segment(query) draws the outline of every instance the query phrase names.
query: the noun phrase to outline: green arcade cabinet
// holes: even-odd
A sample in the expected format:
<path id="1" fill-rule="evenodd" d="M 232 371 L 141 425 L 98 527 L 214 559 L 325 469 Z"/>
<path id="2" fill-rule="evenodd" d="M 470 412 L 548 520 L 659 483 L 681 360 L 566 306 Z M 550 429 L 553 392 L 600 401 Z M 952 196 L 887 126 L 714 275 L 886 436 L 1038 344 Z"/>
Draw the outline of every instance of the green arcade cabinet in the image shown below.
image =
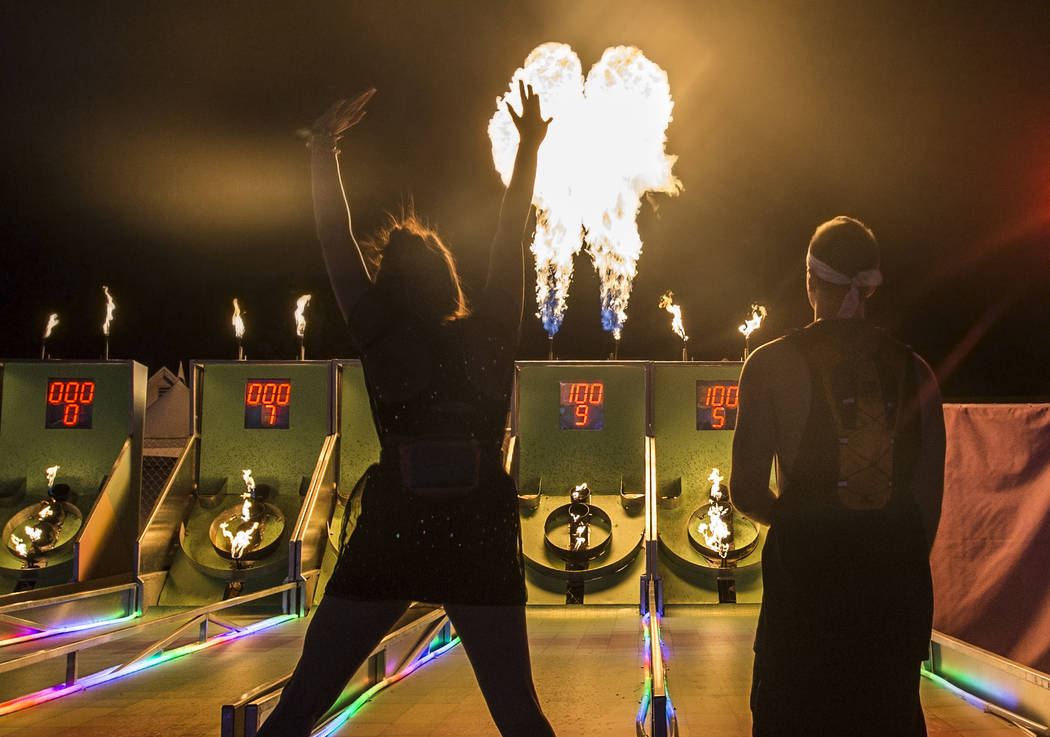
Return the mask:
<path id="1" fill-rule="evenodd" d="M 46 361 L 3 361 L 0 366 L 0 614 L 0 641 L 40 637 L 55 629 L 72 629 L 71 621 L 105 619 L 133 614 L 136 603 L 131 579 L 138 526 L 143 427 L 147 379 L 146 367 L 132 361 Z M 125 583 L 119 592 L 71 607 L 47 604 L 58 597 L 82 598 L 88 589 L 105 589 L 117 579 Z"/>
<path id="2" fill-rule="evenodd" d="M 334 447 L 331 363 L 327 361 L 255 362 L 250 361 L 196 362 L 193 366 L 194 435 L 139 540 L 139 576 L 143 580 L 145 606 L 196 607 L 264 591 L 284 583 L 301 580 L 303 551 L 322 547 L 327 514 L 331 509 Z M 251 600 L 254 607 L 273 607 L 277 596 Z M 285 610 L 298 608 L 303 602 L 290 602 L 285 594 L 282 605 Z"/>
<path id="3" fill-rule="evenodd" d="M 635 604 L 638 599 L 638 580 L 644 569 L 644 555 L 640 555 L 645 528 L 647 363 L 643 362 L 517 362 L 508 465 L 517 476 L 523 550 L 530 604 Z"/>
<path id="4" fill-rule="evenodd" d="M 736 418 L 740 362 L 654 362 L 652 395 L 660 562 L 664 603 L 755 603 L 761 600 L 760 564 L 765 528 L 743 517 L 730 505 L 727 491 L 731 469 L 731 450 Z"/>

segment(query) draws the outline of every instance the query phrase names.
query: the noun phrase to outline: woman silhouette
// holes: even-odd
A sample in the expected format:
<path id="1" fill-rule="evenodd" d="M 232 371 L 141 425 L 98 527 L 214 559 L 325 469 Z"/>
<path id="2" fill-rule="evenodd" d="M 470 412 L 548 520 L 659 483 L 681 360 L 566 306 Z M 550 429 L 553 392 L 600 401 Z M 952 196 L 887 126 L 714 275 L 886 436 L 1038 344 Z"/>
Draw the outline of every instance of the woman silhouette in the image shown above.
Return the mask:
<path id="1" fill-rule="evenodd" d="M 524 300 L 523 232 L 529 213 L 536 172 L 537 152 L 550 122 L 542 117 L 538 97 L 521 83 L 521 115 L 507 105 L 521 138 L 513 174 L 505 194 L 490 251 L 486 284 L 472 312 L 467 310 L 452 256 L 438 236 L 411 216 L 393 221 L 377 238 L 382 260 L 373 276 L 352 233 L 339 171 L 337 141 L 361 119 L 374 90 L 335 103 L 312 127 L 309 138 L 316 225 L 328 273 L 338 303 L 359 349 L 381 449 L 380 461 L 365 473 L 350 504 L 356 521 L 308 630 L 301 658 L 275 709 L 258 734 L 262 737 L 306 735 L 338 696 L 347 681 L 414 600 L 442 604 L 462 641 L 493 719 L 503 735 L 554 735 L 539 705 L 533 685 L 524 612 L 525 595 L 516 489 L 500 461 Z"/>

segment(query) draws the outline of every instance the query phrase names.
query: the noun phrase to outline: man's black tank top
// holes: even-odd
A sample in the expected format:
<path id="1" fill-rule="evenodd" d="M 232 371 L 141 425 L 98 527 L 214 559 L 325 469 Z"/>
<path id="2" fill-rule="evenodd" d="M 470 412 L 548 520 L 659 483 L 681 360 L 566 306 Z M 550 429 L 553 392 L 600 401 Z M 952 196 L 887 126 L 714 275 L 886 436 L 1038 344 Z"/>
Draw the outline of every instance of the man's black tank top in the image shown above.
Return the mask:
<path id="1" fill-rule="evenodd" d="M 868 652 L 873 657 L 925 657 L 932 620 L 932 589 L 927 549 L 919 509 L 910 491 L 920 451 L 920 421 L 914 353 L 908 348 L 861 320 L 819 321 L 786 337 L 801 354 L 808 368 L 812 400 L 796 458 L 786 477 L 763 554 L 764 598 L 755 648 L 766 652 L 811 653 L 819 658 Z"/>

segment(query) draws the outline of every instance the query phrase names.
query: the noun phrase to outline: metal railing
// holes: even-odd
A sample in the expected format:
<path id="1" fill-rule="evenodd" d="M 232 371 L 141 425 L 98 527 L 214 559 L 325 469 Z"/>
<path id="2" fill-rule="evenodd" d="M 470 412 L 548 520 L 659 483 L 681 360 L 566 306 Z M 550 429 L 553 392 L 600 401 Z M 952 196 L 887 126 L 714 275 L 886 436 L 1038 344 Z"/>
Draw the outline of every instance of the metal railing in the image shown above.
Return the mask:
<path id="1" fill-rule="evenodd" d="M 236 637 L 242 636 L 280 623 L 297 616 L 293 614 L 281 614 L 247 625 L 238 625 L 219 617 L 214 613 L 261 599 L 282 594 L 301 585 L 296 582 L 290 582 L 275 587 L 196 608 L 177 612 L 55 647 L 38 651 L 0 663 L 0 674 L 65 657 L 65 678 L 53 687 L 22 696 L 0 704 L 0 715 L 13 712 L 99 684 Z M 133 656 L 118 664 L 85 676 L 79 674 L 79 656 L 84 651 L 139 635 L 148 629 L 175 624 L 175 629 L 162 637 L 152 641 Z M 195 625 L 198 629 L 197 642 L 169 650 L 170 646 Z M 211 623 L 225 631 L 212 637 L 208 631 Z"/>
<path id="2" fill-rule="evenodd" d="M 443 609 L 433 609 L 385 636 L 350 680 L 334 706 L 313 728 L 311 735 L 328 735 L 340 726 L 370 698 L 384 688 L 411 673 L 421 662 L 435 656 L 459 640 L 454 639 L 450 623 Z M 260 685 L 243 694 L 238 701 L 222 706 L 220 737 L 254 737 L 268 714 L 274 709 L 286 684 L 291 677 L 290 672 L 283 677 Z"/>

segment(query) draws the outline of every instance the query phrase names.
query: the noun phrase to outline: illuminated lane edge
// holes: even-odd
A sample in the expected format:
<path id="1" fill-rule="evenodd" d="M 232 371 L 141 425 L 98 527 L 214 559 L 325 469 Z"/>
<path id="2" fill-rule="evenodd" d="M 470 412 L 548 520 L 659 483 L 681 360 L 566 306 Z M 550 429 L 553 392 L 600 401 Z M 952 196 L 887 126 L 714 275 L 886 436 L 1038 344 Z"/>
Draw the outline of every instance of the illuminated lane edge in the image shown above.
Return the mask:
<path id="1" fill-rule="evenodd" d="M 0 647 L 7 646 L 40 638 L 82 631 L 102 626 L 123 623 L 141 615 L 137 612 L 132 614 L 110 619 L 99 620 L 54 628 L 45 628 L 35 629 L 31 632 L 6 639 L 0 640 Z"/>
<path id="2" fill-rule="evenodd" d="M 192 643 L 125 666 L 119 665 L 110 667 L 79 679 L 75 684 L 57 686 L 14 699 L 0 704 L 0 716 L 24 709 L 88 688 L 136 673 L 147 668 L 187 655 L 220 643 L 227 642 L 282 623 L 290 619 L 299 618 L 297 614 L 283 614 L 263 620 L 237 631 L 224 633 L 202 643 Z"/>
<path id="3" fill-rule="evenodd" d="M 644 689 L 639 709 L 636 715 L 636 732 L 639 737 L 644 737 L 648 734 L 645 730 L 645 719 L 650 709 L 652 698 L 651 643 L 649 632 L 649 623 L 650 613 L 646 613 L 642 618 L 643 634 L 643 655 L 645 674 Z M 677 725 L 676 714 L 665 679 L 664 690 L 666 705 L 665 717 L 671 727 L 668 734 L 677 735 Z M 659 646 L 666 662 L 667 658 L 661 633 L 659 637 Z M 661 632 L 659 615 L 657 615 L 657 631 Z"/>
<path id="4" fill-rule="evenodd" d="M 337 714 L 317 731 L 311 733 L 311 737 L 328 737 L 341 727 L 368 701 L 378 692 L 407 676 L 420 667 L 442 655 L 460 643 L 460 639 L 457 637 L 452 640 L 437 650 L 430 652 L 414 661 L 402 671 L 392 676 L 385 678 L 372 686 L 359 696 L 347 707 Z"/>
<path id="5" fill-rule="evenodd" d="M 927 670 L 924 664 L 920 670 L 921 675 L 951 692 L 969 704 L 986 712 L 1000 717 L 1024 729 L 1033 731 L 1037 734 L 1049 734 L 1050 730 L 1047 726 L 1028 719 L 1005 708 L 997 705 L 967 691 L 934 672 Z"/>

